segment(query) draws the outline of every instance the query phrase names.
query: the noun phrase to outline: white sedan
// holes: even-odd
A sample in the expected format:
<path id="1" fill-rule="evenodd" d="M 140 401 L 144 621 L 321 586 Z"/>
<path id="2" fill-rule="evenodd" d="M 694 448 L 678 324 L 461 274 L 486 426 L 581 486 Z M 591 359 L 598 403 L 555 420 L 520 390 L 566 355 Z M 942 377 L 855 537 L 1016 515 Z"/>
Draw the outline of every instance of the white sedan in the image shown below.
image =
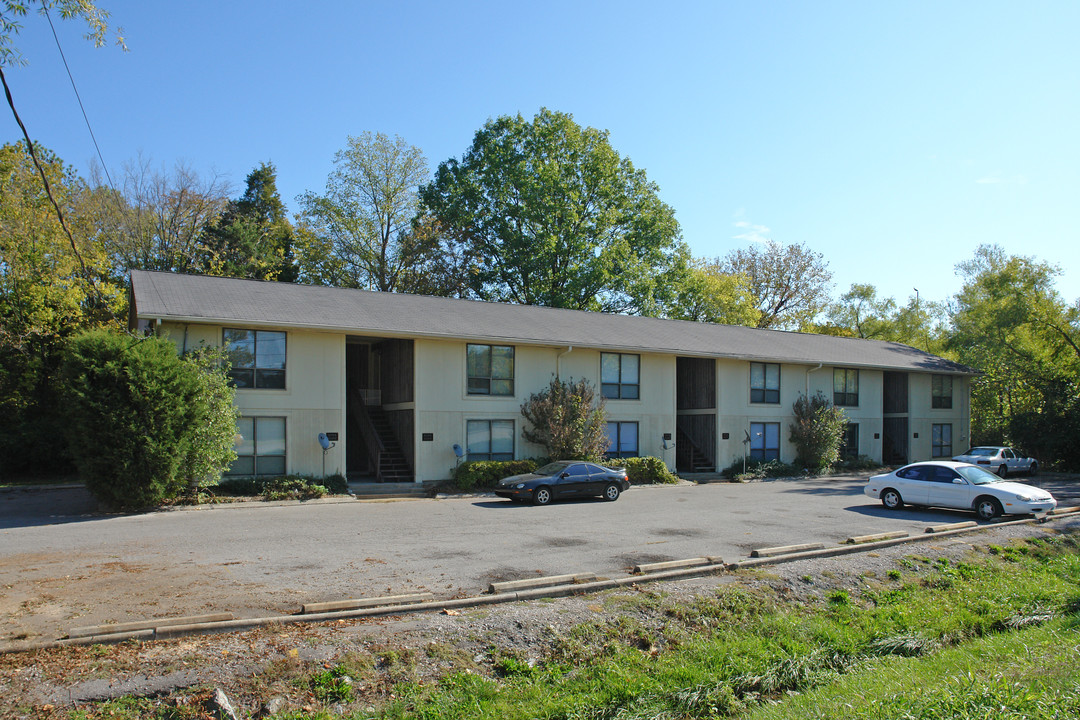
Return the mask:
<path id="1" fill-rule="evenodd" d="M 985 466 L 1003 478 L 1009 474 L 1024 473 L 1030 475 L 1037 474 L 1038 464 L 1035 459 L 1024 456 L 1010 447 L 1000 446 L 979 446 L 968 449 L 964 454 L 953 457 L 953 461 Z"/>
<path id="2" fill-rule="evenodd" d="M 1003 480 L 997 475 L 981 467 L 966 463 L 947 461 L 912 463 L 890 473 L 870 477 L 864 489 L 865 495 L 880 500 L 887 509 L 900 509 L 905 504 L 974 510 L 981 519 L 991 519 L 1003 514 L 1041 514 L 1053 510 L 1058 503 L 1049 492 L 1026 484 Z"/>

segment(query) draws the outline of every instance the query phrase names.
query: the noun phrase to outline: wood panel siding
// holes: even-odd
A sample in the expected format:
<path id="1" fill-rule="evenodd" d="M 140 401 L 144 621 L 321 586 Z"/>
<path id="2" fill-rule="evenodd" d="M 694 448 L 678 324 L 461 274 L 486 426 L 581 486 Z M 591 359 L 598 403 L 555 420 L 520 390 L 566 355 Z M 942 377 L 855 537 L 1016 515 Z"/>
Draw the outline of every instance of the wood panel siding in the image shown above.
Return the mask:
<path id="1" fill-rule="evenodd" d="M 883 414 L 902 414 L 908 412 L 908 374 L 901 372 L 891 372 L 885 371 L 883 375 Z"/>
<path id="2" fill-rule="evenodd" d="M 375 347 L 380 356 L 381 382 L 381 401 L 383 405 L 414 401 L 414 342 L 407 340 L 385 340 Z"/>
<path id="3" fill-rule="evenodd" d="M 386 411 L 386 413 L 404 455 L 410 467 L 415 470 L 414 423 L 414 411 L 410 409 Z"/>
<path id="4" fill-rule="evenodd" d="M 678 357 L 676 360 L 677 410 L 716 409 L 716 364 L 714 359 L 703 358 Z"/>

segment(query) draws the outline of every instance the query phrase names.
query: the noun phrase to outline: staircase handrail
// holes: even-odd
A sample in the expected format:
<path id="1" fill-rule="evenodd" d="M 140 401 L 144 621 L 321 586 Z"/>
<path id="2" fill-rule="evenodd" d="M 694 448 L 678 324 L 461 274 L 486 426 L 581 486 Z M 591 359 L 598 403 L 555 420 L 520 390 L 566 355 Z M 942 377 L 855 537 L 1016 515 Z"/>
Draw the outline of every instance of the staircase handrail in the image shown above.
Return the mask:
<path id="1" fill-rule="evenodd" d="M 382 456 L 385 450 L 385 446 L 376 429 L 367 411 L 364 394 L 358 389 L 355 393 L 358 402 L 353 405 L 357 410 L 357 419 L 362 438 L 369 456 L 374 459 L 376 480 L 382 482 Z"/>

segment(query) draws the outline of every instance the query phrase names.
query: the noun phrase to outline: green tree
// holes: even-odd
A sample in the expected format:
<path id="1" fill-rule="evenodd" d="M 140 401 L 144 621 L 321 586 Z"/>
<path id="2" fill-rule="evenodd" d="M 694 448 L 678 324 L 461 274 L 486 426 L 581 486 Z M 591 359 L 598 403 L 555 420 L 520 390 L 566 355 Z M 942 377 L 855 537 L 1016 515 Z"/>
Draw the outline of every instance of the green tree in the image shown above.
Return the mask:
<path id="1" fill-rule="evenodd" d="M 81 328 L 118 324 L 125 301 L 121 287 L 100 280 L 109 273 L 106 257 L 90 239 L 94 233 L 84 210 L 86 184 L 51 151 L 38 146 L 37 153 L 55 198 L 73 227 L 81 263 L 59 223 L 52 203 L 47 197 L 38 171 L 23 144 L 0 146 L 0 467 L 6 473 L 23 472 L 33 468 L 42 473 L 64 472 L 67 458 L 51 441 L 60 422 L 54 382 L 63 340 Z M 89 278 L 82 272 L 83 262 L 91 274 Z"/>
<path id="2" fill-rule="evenodd" d="M 348 136 L 346 147 L 335 154 L 334 169 L 327 178 L 325 194 L 305 193 L 298 198 L 303 208 L 299 238 L 305 246 L 299 250 L 302 276 L 309 281 L 322 282 L 332 280 L 335 285 L 387 291 L 400 290 L 412 269 L 429 258 L 437 247 L 429 235 L 413 233 L 411 224 L 418 211 L 417 188 L 429 178 L 427 162 L 421 151 L 397 136 L 392 139 L 384 134 L 367 132 L 358 137 Z"/>
<path id="3" fill-rule="evenodd" d="M 795 464 L 817 472 L 827 471 L 838 459 L 840 447 L 847 424 L 847 417 L 842 409 L 834 406 L 822 393 L 818 392 L 811 399 L 801 393 L 793 406 L 794 421 L 790 426 L 790 440 L 796 447 L 797 455 Z"/>
<path id="4" fill-rule="evenodd" d="M 879 298 L 875 286 L 868 284 L 853 284 L 850 289 L 826 310 L 827 323 L 803 327 L 823 334 L 898 342 L 938 354 L 944 353 L 944 334 L 947 317 L 944 304 L 920 299 L 917 294 L 909 298 L 906 305 L 901 306 L 892 298 Z"/>
<path id="5" fill-rule="evenodd" d="M 224 370 L 204 357 L 180 358 L 168 339 L 97 330 L 81 333 L 68 341 L 61 374 L 67 420 L 65 427 L 72 456 L 87 489 L 108 506 L 124 508 L 148 507 L 176 497 L 194 480 L 215 480 L 227 463 L 235 429 L 231 390 L 223 381 Z"/>
<path id="6" fill-rule="evenodd" d="M 32 4 L 43 16 L 51 9 L 57 9 L 63 20 L 82 19 L 89 29 L 85 37 L 97 47 L 103 46 L 109 33 L 108 20 L 111 14 L 99 8 L 89 0 L 41 0 Z M 16 0 L 4 0 L 0 5 L 0 66 L 9 66 L 23 64 L 24 60 L 12 40 L 22 28 L 20 18 L 25 17 L 31 4 Z M 122 29 L 117 28 L 116 33 L 116 44 L 124 48 Z"/>
<path id="7" fill-rule="evenodd" d="M 577 309 L 657 314 L 668 291 L 685 265 L 679 262 L 686 252 L 672 208 L 659 199 L 657 186 L 611 147 L 607 132 L 579 126 L 570 115 L 544 109 L 530 121 L 520 116 L 504 116 L 488 122 L 478 131 L 464 157 L 441 162 L 433 181 L 420 190 L 424 208 L 456 242 L 465 246 L 478 261 L 475 274 L 468 277 L 474 296 L 486 300 Z"/>
<path id="8" fill-rule="evenodd" d="M 554 376 L 546 389 L 530 396 L 521 406 L 521 413 L 528 423 L 522 430 L 522 436 L 526 441 L 544 447 L 551 460 L 574 459 L 599 460 L 607 450 L 610 442 L 606 432 L 605 401 L 585 379 L 564 381 Z"/>
<path id="9" fill-rule="evenodd" d="M 756 326 L 760 328 L 798 329 L 812 322 L 829 305 L 832 274 L 823 256 L 801 244 L 784 245 L 770 239 L 763 244 L 755 244 L 745 249 L 734 250 L 716 262 L 723 273 L 745 276 L 748 282 L 750 291 L 757 302 L 758 316 Z"/>
<path id="10" fill-rule="evenodd" d="M 1080 460 L 1080 437 L 1068 431 L 1080 425 L 1074 415 L 1080 390 L 1080 307 L 1067 305 L 1055 288 L 1055 279 L 1061 272 L 1057 266 L 1028 257 L 1007 255 L 1000 247 L 985 245 L 978 247 L 974 258 L 956 267 L 966 282 L 953 303 L 947 346 L 959 361 L 981 371 L 972 384 L 972 442 L 1012 442 L 1021 434 L 1029 436 L 1025 443 L 1015 443 L 1044 462 L 1069 457 L 1074 465 Z M 1042 438 L 1032 438 L 1025 428 L 1040 427 L 1048 431 Z"/>
<path id="11" fill-rule="evenodd" d="M 699 259 L 693 261 L 688 268 L 683 280 L 676 288 L 673 302 L 664 314 L 669 318 L 732 325 L 755 326 L 759 317 L 756 300 L 751 292 L 746 276 L 724 273 L 715 261 Z"/>
<path id="12" fill-rule="evenodd" d="M 288 282 L 296 282 L 297 274 L 293 252 L 293 229 L 276 186 L 276 170 L 273 164 L 264 162 L 247 175 L 245 192 L 239 199 L 228 201 L 220 218 L 207 229 L 204 241 L 204 269 L 208 274 Z"/>

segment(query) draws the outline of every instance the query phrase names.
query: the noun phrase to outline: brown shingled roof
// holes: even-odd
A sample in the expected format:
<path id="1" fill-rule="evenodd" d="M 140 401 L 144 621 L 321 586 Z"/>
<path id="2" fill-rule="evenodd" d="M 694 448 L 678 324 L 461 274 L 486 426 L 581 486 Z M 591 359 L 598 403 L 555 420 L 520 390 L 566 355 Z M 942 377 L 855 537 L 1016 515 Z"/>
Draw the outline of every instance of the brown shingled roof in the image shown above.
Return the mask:
<path id="1" fill-rule="evenodd" d="M 373 336 L 449 338 L 518 344 L 582 347 L 805 364 L 818 364 L 958 374 L 975 374 L 970 368 L 899 343 L 634 316 L 607 314 L 561 309 L 261 281 L 133 270 L 131 280 L 134 314 L 136 318 L 251 326 L 306 328 Z"/>

